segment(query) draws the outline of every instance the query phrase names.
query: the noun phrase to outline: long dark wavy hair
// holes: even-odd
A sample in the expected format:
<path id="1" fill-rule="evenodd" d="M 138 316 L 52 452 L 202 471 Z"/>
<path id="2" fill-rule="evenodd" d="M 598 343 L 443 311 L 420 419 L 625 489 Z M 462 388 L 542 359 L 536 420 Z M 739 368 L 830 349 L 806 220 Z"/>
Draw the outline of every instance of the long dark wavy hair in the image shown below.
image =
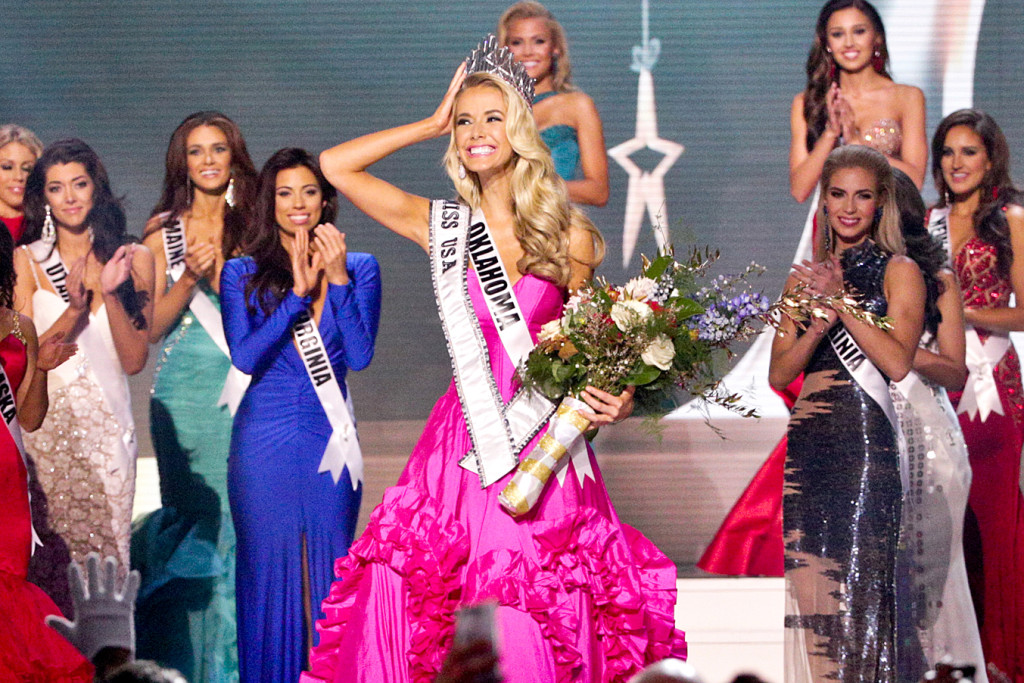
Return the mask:
<path id="1" fill-rule="evenodd" d="M 881 64 L 880 75 L 892 80 L 888 68 L 889 58 L 884 27 L 881 17 L 873 5 L 866 0 L 829 0 L 821 9 L 817 20 L 814 39 L 806 62 L 807 83 L 804 93 L 804 117 L 807 124 L 806 145 L 809 152 L 825 130 L 828 120 L 826 97 L 832 83 L 838 81 L 840 70 L 833 57 L 827 50 L 827 28 L 829 20 L 836 11 L 851 8 L 857 9 L 867 16 L 880 40 L 877 46 L 880 55 L 877 61 Z"/>
<path id="2" fill-rule="evenodd" d="M 13 239 L 9 231 L 0 229 L 0 307 L 13 308 L 14 290 L 16 277 L 13 260 L 13 252 L 15 247 Z"/>
<path id="3" fill-rule="evenodd" d="M 925 318 L 925 329 L 934 335 L 942 318 L 937 302 L 945 288 L 943 283 L 939 278 L 940 271 L 946 267 L 947 257 L 942 245 L 930 235 L 925 225 L 926 207 L 919 191 L 911 178 L 901 170 L 893 167 L 893 174 L 895 195 L 900 215 L 900 225 L 905 243 L 907 256 L 916 262 L 922 273 L 926 287 Z"/>
<path id="4" fill-rule="evenodd" d="M 127 232 L 125 215 L 121 202 L 112 192 L 108 175 L 96 152 L 83 141 L 74 138 L 57 141 L 46 147 L 26 180 L 24 207 L 24 229 L 19 244 L 29 244 L 39 239 L 41 235 L 47 202 L 45 196 L 46 173 L 51 167 L 58 164 L 82 163 L 94 186 L 92 201 L 93 206 L 86 218 L 86 224 L 91 227 L 93 235 L 92 251 L 100 263 L 105 264 L 121 245 L 139 241 Z M 130 276 L 115 290 L 126 312 L 137 329 L 144 329 L 146 322 L 143 313 L 148 297 L 146 293 L 137 291 Z"/>
<path id="5" fill-rule="evenodd" d="M 337 191 L 325 178 L 316 159 L 303 148 L 284 148 L 274 153 L 267 161 L 259 174 L 249 233 L 243 245 L 244 252 L 255 260 L 256 270 L 246 283 L 245 296 L 250 312 L 254 310 L 255 301 L 267 316 L 277 307 L 294 283 L 289 255 L 281 243 L 279 226 L 276 219 L 276 182 L 278 173 L 292 168 L 305 167 L 313 173 L 320 187 L 324 204 L 319 223 L 334 223 L 338 209 Z"/>
<path id="6" fill-rule="evenodd" d="M 972 218 L 975 232 L 980 239 L 996 247 L 997 253 L 997 271 L 1004 276 L 1008 276 L 1014 257 L 1010 240 L 1009 226 L 1003 210 L 1009 203 L 1024 207 L 1024 198 L 1012 182 L 1010 174 L 1010 154 L 1007 141 L 999 126 L 991 116 L 979 109 L 962 109 L 949 114 L 940 123 L 933 137 L 931 147 L 933 180 L 939 195 L 938 207 L 948 207 L 953 200 L 941 168 L 946 138 L 951 129 L 958 126 L 966 126 L 975 132 L 983 142 L 991 167 L 985 175 L 979 188 L 980 203 Z"/>
<path id="7" fill-rule="evenodd" d="M 257 174 L 239 127 L 228 117 L 218 111 L 200 111 L 190 115 L 183 120 L 171 135 L 166 154 L 165 171 L 162 194 L 151 215 L 156 215 L 167 212 L 169 217 L 160 227 L 172 224 L 191 206 L 194 189 L 188 175 L 187 152 L 187 138 L 192 131 L 201 126 L 212 126 L 224 132 L 231 154 L 231 177 L 234 181 L 235 207 L 225 206 L 224 223 L 222 237 L 222 253 L 226 259 L 239 255 L 247 221 L 247 212 L 251 206 L 255 190 Z"/>

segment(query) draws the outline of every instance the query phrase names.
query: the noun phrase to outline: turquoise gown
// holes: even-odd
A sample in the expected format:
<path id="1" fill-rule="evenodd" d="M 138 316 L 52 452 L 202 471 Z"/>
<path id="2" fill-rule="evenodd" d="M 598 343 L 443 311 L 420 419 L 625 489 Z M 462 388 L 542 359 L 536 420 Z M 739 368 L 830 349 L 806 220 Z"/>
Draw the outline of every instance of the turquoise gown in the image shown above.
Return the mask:
<path id="1" fill-rule="evenodd" d="M 151 434 L 159 471 L 162 507 L 136 524 L 132 540 L 132 565 L 143 574 L 136 612 L 137 657 L 178 669 L 193 683 L 238 681 L 235 594 L 235 534 L 227 498 L 227 462 L 233 418 L 227 406 L 217 406 L 231 363 L 187 307 L 163 341 L 151 394 Z M 219 297 L 204 284 L 196 293 L 209 298 L 219 310 Z"/>
<path id="2" fill-rule="evenodd" d="M 561 124 L 548 127 L 539 131 L 541 137 L 550 150 L 556 170 L 560 177 L 567 181 L 576 179 L 580 161 L 580 153 L 576 131 L 572 126 Z M 549 97 L 560 94 L 554 91 L 549 91 L 536 96 L 534 103 L 538 103 Z"/>

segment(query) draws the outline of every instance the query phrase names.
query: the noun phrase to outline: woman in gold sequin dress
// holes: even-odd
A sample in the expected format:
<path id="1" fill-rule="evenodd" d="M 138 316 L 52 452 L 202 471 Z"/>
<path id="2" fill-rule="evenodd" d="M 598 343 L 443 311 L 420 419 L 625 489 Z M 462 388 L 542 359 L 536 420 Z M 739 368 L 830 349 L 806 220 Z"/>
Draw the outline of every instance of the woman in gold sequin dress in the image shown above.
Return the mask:
<path id="1" fill-rule="evenodd" d="M 123 573 L 129 565 L 130 524 L 134 491 L 136 445 L 126 375 L 140 372 L 146 364 L 154 278 L 153 255 L 141 245 L 129 244 L 123 209 L 112 193 L 106 171 L 94 151 L 80 140 L 65 140 L 47 146 L 26 182 L 24 244 L 15 254 L 17 309 L 32 318 L 44 341 L 60 332 L 79 345 L 77 353 L 49 375 L 49 412 L 40 430 L 25 437 L 26 449 L 34 465 L 33 518 L 44 545 L 34 554 L 28 575 L 68 614 L 72 607 L 67 590 L 66 567 L 71 558 L 83 563 L 90 550 L 116 557 Z"/>
<path id="2" fill-rule="evenodd" d="M 1020 485 L 1022 447 L 1024 443 L 1024 399 L 1019 358 L 1007 334 L 1024 329 L 1024 307 L 1010 305 L 1011 296 L 1024 301 L 1024 259 L 1013 257 L 1024 252 L 1024 205 L 1009 176 L 1009 149 L 1004 135 L 991 117 L 979 110 L 961 110 L 948 115 L 939 125 L 932 142 L 932 174 L 941 200 L 928 217 L 932 233 L 947 243 L 960 284 L 967 326 L 967 360 L 969 375 L 963 394 L 951 394 L 967 444 L 973 476 L 968 505 L 977 523 L 967 525 L 966 542 L 969 570 L 973 568 L 972 584 L 986 661 L 1016 683 L 1024 681 L 1024 501 Z"/>

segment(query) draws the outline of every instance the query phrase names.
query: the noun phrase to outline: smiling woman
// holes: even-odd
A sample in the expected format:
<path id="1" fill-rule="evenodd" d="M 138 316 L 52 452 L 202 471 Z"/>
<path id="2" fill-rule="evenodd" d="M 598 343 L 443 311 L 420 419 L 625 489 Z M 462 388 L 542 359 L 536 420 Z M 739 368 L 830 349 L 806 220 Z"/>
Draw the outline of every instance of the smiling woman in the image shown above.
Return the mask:
<path id="1" fill-rule="evenodd" d="M 346 373 L 368 367 L 373 355 L 380 314 L 381 289 L 379 268 L 373 255 L 348 251 L 345 235 L 332 224 L 337 211 L 337 192 L 325 180 L 316 161 L 304 150 L 289 147 L 273 154 L 260 173 L 251 232 L 243 247 L 248 256 L 227 261 L 221 277 L 225 334 L 234 364 L 253 378 L 234 419 L 228 463 L 228 490 L 237 539 L 236 591 L 237 595 L 239 674 L 243 681 L 297 681 L 307 648 L 312 644 L 312 625 L 331 583 L 333 559 L 346 553 L 353 538 L 362 491 L 362 463 L 347 397 Z"/>
<path id="2" fill-rule="evenodd" d="M 154 319 L 149 341 L 161 344 L 150 400 L 150 430 L 160 476 L 161 508 L 136 525 L 133 535 L 132 565 L 143 574 L 136 610 L 137 654 L 181 671 L 189 680 L 213 683 L 231 680 L 238 673 L 234 615 L 234 565 L 235 537 L 227 502 L 227 461 L 232 415 L 230 389 L 240 373 L 232 373 L 219 312 L 219 275 L 225 259 L 234 256 L 245 229 L 245 217 L 251 206 L 256 174 L 239 127 L 222 113 L 207 111 L 190 114 L 171 134 L 165 155 L 165 174 L 161 196 L 146 226 L 144 244 L 154 253 L 156 262 Z"/>
<path id="3" fill-rule="evenodd" d="M 905 256 L 891 168 L 884 155 L 866 147 L 847 146 L 830 153 L 822 172 L 819 217 L 827 246 L 817 262 L 797 265 L 787 283 L 787 292 L 801 285 L 823 294 L 834 294 L 843 288 L 856 288 L 865 310 L 892 318 L 892 329 L 888 332 L 831 309 L 802 330 L 785 318 L 773 343 L 769 378 L 774 388 L 784 388 L 802 371 L 805 378 L 789 424 L 783 505 L 786 594 L 786 681 L 797 682 L 828 680 L 893 682 L 918 679 L 898 669 L 902 642 L 895 636 L 900 617 L 895 587 L 902 501 L 898 430 L 887 381 L 900 381 L 910 370 L 922 331 L 926 289 L 919 267 Z"/>
<path id="4" fill-rule="evenodd" d="M 15 124 L 6 124 L 0 127 L 0 220 L 10 232 L 16 243 L 22 234 L 25 183 L 38 157 L 43 152 L 43 146 L 33 132 Z"/>
<path id="5" fill-rule="evenodd" d="M 16 308 L 32 318 L 43 342 L 58 335 L 79 345 L 75 356 L 51 373 L 48 387 L 50 410 L 41 428 L 25 438 L 25 446 L 34 463 L 37 482 L 42 491 L 32 497 L 44 545 L 33 555 L 29 578 L 46 590 L 66 614 L 72 609 L 65 570 L 71 559 L 82 562 L 90 551 L 117 557 L 121 571 L 127 573 L 135 469 L 136 443 L 126 375 L 140 372 L 146 364 L 154 275 L 153 257 L 149 250 L 133 243 L 126 231 L 125 216 L 112 191 L 105 169 L 94 151 L 80 140 L 63 140 L 46 148 L 26 181 L 24 246 L 16 251 Z"/>
<path id="6" fill-rule="evenodd" d="M 602 121 L 592 99 L 572 85 L 568 43 L 562 27 L 542 4 L 528 1 L 515 4 L 504 12 L 498 23 L 498 42 L 508 47 L 536 82 L 533 111 L 541 137 L 550 150 L 557 172 L 566 182 L 570 200 L 578 203 L 602 206 L 607 203 L 609 195 L 608 171 Z"/>

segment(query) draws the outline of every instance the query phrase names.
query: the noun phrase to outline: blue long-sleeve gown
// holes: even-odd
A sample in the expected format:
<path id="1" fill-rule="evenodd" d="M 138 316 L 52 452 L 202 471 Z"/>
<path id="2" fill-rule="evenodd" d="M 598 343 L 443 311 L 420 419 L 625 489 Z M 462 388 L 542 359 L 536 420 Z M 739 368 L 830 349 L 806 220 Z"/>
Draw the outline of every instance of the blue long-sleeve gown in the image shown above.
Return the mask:
<path id="1" fill-rule="evenodd" d="M 330 588 L 334 559 L 346 554 L 354 533 L 363 486 L 354 491 L 346 467 L 336 485 L 330 472 L 316 472 L 332 429 L 292 340 L 292 324 L 311 301 L 290 291 L 273 312 L 266 316 L 258 305 L 247 308 L 244 287 L 257 267 L 250 257 L 226 262 L 220 283 L 225 334 L 234 364 L 253 379 L 235 417 L 228 461 L 228 494 L 237 537 L 236 589 L 240 679 L 244 681 L 290 681 L 299 679 L 309 628 Z M 351 253 L 346 256 L 350 282 L 346 286 L 329 285 L 319 327 L 331 364 L 344 392 L 346 371 L 364 369 L 372 358 L 379 317 L 381 294 L 379 266 L 371 254 Z M 308 603 L 303 597 L 303 548 L 308 566 Z"/>

